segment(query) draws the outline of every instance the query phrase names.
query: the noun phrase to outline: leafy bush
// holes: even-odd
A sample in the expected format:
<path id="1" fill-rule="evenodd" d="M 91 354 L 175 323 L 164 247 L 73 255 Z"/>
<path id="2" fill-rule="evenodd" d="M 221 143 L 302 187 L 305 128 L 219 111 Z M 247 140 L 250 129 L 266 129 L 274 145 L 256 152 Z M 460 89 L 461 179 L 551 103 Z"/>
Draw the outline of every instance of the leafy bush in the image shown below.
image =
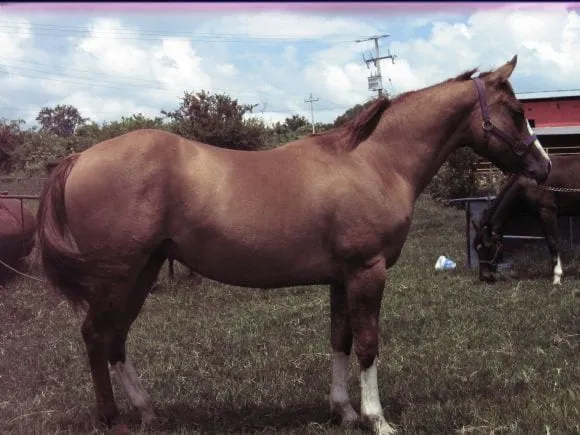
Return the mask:
<path id="1" fill-rule="evenodd" d="M 435 200 L 446 200 L 456 198 L 473 196 L 477 194 L 477 182 L 475 174 L 471 166 L 478 160 L 478 156 L 468 147 L 464 147 L 458 149 L 452 153 L 434 177 L 426 189 L 426 192 L 430 194 Z"/>

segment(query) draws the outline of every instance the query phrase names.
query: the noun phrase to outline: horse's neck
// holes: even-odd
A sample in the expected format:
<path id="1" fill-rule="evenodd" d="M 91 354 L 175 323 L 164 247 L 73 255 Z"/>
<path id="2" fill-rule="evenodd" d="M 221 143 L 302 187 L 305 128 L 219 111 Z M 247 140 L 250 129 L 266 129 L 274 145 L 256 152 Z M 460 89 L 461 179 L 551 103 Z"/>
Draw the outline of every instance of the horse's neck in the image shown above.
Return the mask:
<path id="1" fill-rule="evenodd" d="M 518 194 L 520 193 L 521 189 L 520 185 L 517 182 L 517 177 L 512 177 L 506 186 L 494 200 L 490 208 L 488 216 L 485 223 L 490 224 L 493 231 L 500 233 L 507 219 Z"/>
<path id="2" fill-rule="evenodd" d="M 405 101 L 395 104 L 386 112 L 368 141 L 360 146 L 370 157 L 377 167 L 377 171 L 387 185 L 393 182 L 392 173 L 396 172 L 398 179 L 405 180 L 414 191 L 415 199 L 419 196 L 452 151 L 468 141 L 468 119 L 477 100 L 475 87 L 471 81 L 446 84 L 407 96 Z"/>

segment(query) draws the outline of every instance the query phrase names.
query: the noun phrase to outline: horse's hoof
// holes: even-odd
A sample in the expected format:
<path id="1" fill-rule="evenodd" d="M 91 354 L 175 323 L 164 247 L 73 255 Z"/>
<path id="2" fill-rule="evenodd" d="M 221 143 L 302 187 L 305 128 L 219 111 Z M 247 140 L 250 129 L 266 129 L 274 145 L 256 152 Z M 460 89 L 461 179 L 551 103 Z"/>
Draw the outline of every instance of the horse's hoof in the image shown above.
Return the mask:
<path id="1" fill-rule="evenodd" d="M 141 418 L 141 425 L 142 429 L 145 429 L 150 428 L 153 426 L 157 419 L 155 412 L 151 409 L 152 410 L 146 410 L 142 411 Z"/>
<path id="2" fill-rule="evenodd" d="M 363 419 L 368 428 L 376 435 L 393 435 L 398 432 L 385 420 L 383 416 L 365 416 Z"/>
<path id="3" fill-rule="evenodd" d="M 340 416 L 340 425 L 345 428 L 354 428 L 358 426 L 360 422 L 360 420 L 358 415 L 353 409 L 351 412 L 347 412 L 344 416 Z"/>
<path id="4" fill-rule="evenodd" d="M 360 419 L 356 411 L 352 407 L 350 403 L 346 406 L 342 406 L 338 404 L 331 403 L 330 412 L 331 410 L 331 418 L 334 422 L 338 423 L 342 426 L 347 427 L 352 427 L 357 426 L 360 421 Z"/>

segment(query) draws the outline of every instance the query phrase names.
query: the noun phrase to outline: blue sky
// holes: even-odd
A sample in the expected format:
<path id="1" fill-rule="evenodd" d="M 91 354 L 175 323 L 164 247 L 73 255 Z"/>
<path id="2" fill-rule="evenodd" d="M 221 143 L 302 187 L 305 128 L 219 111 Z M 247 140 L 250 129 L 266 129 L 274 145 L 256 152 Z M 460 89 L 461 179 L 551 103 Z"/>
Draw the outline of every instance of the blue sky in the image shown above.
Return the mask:
<path id="1" fill-rule="evenodd" d="M 310 118 L 310 105 L 304 101 L 311 94 L 320 100 L 314 103 L 315 121 L 331 122 L 346 110 L 374 95 L 368 88 L 367 79 L 370 71 L 362 61 L 362 53 L 369 54 L 373 48 L 372 43 L 354 43 L 357 39 L 388 32 L 391 36 L 380 41 L 382 55 L 389 50 L 397 56 L 395 63 L 382 61 L 383 85 L 390 95 L 430 85 L 477 66 L 485 69 L 498 66 L 518 53 L 518 65 L 511 79 L 517 93 L 580 88 L 580 8 L 577 3 L 495 4 L 493 9 L 481 2 L 459 7 L 431 5 L 428 10 L 410 6 L 405 10 L 385 3 L 379 8 L 370 9 L 354 3 L 349 10 L 321 6 L 315 10 L 303 10 L 265 3 L 259 11 L 254 8 L 219 9 L 192 3 L 187 8 L 167 6 L 165 11 L 143 12 L 136 7 L 113 11 L 94 3 L 91 11 L 61 7 L 58 11 L 45 4 L 25 9 L 18 5 L 3 5 L 0 11 L 0 117 L 11 119 L 23 118 L 31 125 L 41 107 L 67 103 L 78 107 L 82 114 L 97 122 L 109 121 L 140 112 L 149 116 L 159 115 L 162 109 L 173 110 L 185 91 L 225 92 L 243 103 L 258 105 L 254 112 L 268 122 L 281 120 L 296 113 Z"/>

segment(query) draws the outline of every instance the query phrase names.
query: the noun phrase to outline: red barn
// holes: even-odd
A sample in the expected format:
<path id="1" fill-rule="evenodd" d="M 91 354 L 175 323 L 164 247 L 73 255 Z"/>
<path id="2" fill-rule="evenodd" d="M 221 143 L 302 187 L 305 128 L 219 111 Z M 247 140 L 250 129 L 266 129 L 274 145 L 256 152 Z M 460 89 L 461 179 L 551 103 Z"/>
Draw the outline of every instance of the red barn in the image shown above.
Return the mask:
<path id="1" fill-rule="evenodd" d="M 526 115 L 531 125 L 547 152 L 551 154 L 568 154 L 580 152 L 580 91 L 573 92 L 567 91 L 557 91 L 555 92 L 545 92 L 522 94 L 517 95 L 518 99 L 524 104 Z"/>
<path id="2" fill-rule="evenodd" d="M 516 94 L 517 98 L 523 103 L 527 118 L 548 154 L 575 154 L 580 153 L 580 90 L 578 91 L 560 91 Z M 476 172 L 487 172 L 493 167 L 488 160 L 481 159 L 475 166 Z"/>

